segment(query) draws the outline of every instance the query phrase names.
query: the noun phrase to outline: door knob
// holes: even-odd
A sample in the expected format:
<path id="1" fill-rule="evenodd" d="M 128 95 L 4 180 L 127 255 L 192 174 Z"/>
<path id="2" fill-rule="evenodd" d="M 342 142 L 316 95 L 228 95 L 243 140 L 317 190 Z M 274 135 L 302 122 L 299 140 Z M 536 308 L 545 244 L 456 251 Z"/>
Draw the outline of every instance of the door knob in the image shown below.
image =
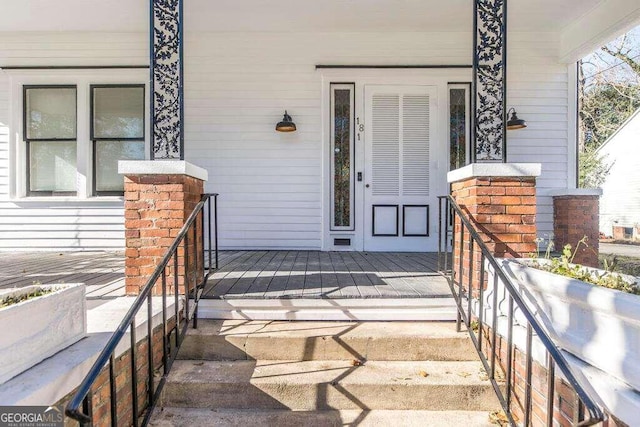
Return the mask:
<path id="1" fill-rule="evenodd" d="M 368 184 L 366 184 L 365 187 L 368 188 L 371 186 Z"/>

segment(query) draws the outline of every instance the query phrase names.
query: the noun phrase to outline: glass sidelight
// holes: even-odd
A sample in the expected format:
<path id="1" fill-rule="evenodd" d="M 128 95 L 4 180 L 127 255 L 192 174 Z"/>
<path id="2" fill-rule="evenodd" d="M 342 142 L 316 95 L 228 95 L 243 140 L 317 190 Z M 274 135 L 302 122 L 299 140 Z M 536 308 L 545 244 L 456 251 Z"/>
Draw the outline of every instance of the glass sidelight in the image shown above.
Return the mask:
<path id="1" fill-rule="evenodd" d="M 354 230 L 354 181 L 353 177 L 354 159 L 354 84 L 331 84 L 331 150 L 330 154 L 331 176 L 331 230 Z"/>
<path id="2" fill-rule="evenodd" d="M 449 129 L 450 151 L 450 171 L 464 166 L 470 162 L 470 84 L 449 84 Z"/>

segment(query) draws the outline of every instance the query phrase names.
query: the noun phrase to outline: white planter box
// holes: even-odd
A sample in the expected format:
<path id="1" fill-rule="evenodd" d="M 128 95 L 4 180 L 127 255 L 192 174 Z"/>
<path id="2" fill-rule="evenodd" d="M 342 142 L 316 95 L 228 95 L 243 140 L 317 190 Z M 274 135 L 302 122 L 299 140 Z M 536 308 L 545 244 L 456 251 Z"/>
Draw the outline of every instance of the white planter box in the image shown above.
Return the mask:
<path id="1" fill-rule="evenodd" d="M 545 325 L 560 347 L 636 389 L 640 391 L 640 297 L 630 294 L 594 285 L 578 280 L 565 277 L 523 265 L 527 260 L 506 260 L 499 260 L 515 285 L 520 287 L 520 293 L 534 313 Z M 499 312 L 506 313 L 503 290 L 498 289 L 498 296 L 501 301 L 498 305 Z M 522 313 L 515 313 L 516 323 L 523 318 Z M 490 277 L 488 283 L 492 288 L 494 278 Z M 633 280 L 632 276 L 625 276 Z"/>
<path id="2" fill-rule="evenodd" d="M 2 328 L 0 339 L 0 385 L 5 382 L 84 337 L 87 331 L 85 289 L 85 284 L 61 284 L 57 285 L 36 285 L 0 292 L 0 300 L 10 296 L 22 295 L 37 288 L 56 289 L 54 292 L 5 307 L 0 309 L 0 324 Z"/>

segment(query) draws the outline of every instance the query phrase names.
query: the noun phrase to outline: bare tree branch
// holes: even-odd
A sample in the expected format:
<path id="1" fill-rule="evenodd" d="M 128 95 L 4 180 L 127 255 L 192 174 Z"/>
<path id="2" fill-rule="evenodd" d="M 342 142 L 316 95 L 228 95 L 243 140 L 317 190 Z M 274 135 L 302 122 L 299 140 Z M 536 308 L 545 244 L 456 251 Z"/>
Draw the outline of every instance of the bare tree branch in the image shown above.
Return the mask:
<path id="1" fill-rule="evenodd" d="M 636 75 L 640 75 L 640 62 L 634 60 L 634 58 L 629 56 L 629 51 L 626 53 L 622 53 L 621 49 L 617 50 L 612 50 L 607 46 L 603 46 L 601 49 L 613 57 L 619 60 L 628 65 L 631 69 Z"/>

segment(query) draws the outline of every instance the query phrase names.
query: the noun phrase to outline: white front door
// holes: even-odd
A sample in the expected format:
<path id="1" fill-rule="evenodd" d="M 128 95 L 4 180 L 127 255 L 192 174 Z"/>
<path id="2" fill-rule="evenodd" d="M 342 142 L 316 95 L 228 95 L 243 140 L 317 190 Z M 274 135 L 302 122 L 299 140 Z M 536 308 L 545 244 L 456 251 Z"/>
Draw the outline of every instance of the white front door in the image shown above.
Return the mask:
<path id="1" fill-rule="evenodd" d="M 364 219 L 364 249 L 368 251 L 436 251 L 437 194 L 433 191 L 436 178 L 432 170 L 437 109 L 437 86 L 366 85 L 364 89 L 365 110 L 364 179 L 365 186 L 363 211 Z"/>

